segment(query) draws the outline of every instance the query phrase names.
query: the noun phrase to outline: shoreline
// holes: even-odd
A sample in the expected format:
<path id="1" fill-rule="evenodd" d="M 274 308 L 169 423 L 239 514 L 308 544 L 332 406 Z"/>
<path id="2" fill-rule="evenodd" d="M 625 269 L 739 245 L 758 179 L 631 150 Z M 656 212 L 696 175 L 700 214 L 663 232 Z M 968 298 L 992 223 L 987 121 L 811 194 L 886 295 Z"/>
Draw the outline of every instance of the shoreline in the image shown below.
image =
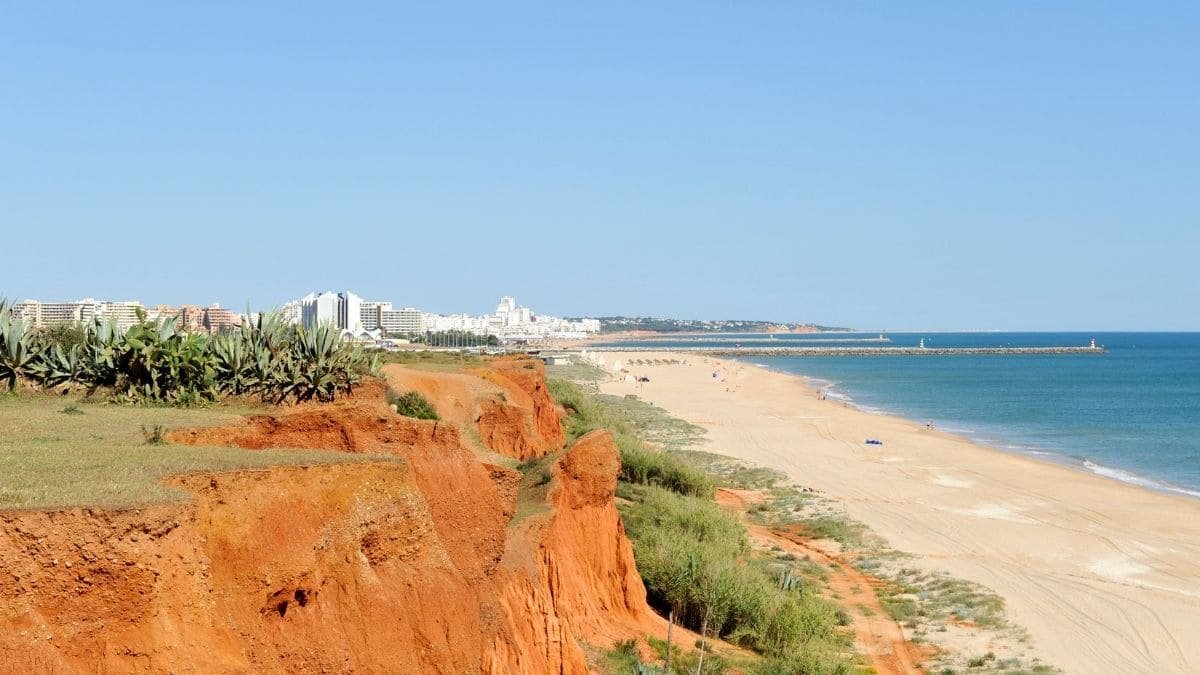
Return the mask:
<path id="1" fill-rule="evenodd" d="M 1071 672 L 1200 672 L 1200 645 L 1189 639 L 1200 611 L 1200 502 L 1195 497 L 1152 489 L 1043 457 L 1001 449 L 886 412 L 872 413 L 833 398 L 820 399 L 812 379 L 744 361 L 657 352 L 621 358 L 675 358 L 679 365 L 628 366 L 633 373 L 650 376 L 650 383 L 602 382 L 604 393 L 633 394 L 709 431 L 699 447 L 781 471 L 841 504 L 851 517 L 864 523 L 896 549 L 913 554 L 915 563 L 987 586 L 1007 600 L 1009 619 L 1029 630 L 1041 657 Z M 882 438 L 884 446 L 864 445 L 865 438 Z"/>
<path id="2" fill-rule="evenodd" d="M 954 436 L 965 442 L 986 450 L 1009 454 L 1035 461 L 1063 467 L 1091 476 L 1098 476 L 1120 484 L 1135 487 L 1164 495 L 1181 497 L 1191 500 L 1200 500 L 1200 488 L 1144 474 L 1136 470 L 1106 464 L 1095 458 L 1021 444 L 1017 440 L 985 438 L 972 430 L 947 427 L 941 428 L 935 426 L 936 431 Z M 918 419 L 904 412 L 862 405 L 849 395 L 837 389 L 836 383 L 813 376 L 773 368 L 767 365 L 746 361 L 741 362 L 785 376 L 797 377 L 819 392 L 834 392 L 832 396 L 864 414 L 888 416 L 903 419 L 922 427 Z"/>

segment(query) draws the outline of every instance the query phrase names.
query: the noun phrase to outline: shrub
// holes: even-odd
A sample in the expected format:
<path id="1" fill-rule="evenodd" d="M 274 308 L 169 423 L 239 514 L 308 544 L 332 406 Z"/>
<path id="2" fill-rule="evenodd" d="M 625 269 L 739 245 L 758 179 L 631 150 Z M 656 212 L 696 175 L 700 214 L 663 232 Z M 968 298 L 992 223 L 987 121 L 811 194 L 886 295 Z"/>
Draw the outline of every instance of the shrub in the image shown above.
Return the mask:
<path id="1" fill-rule="evenodd" d="M 640 488 L 640 496 L 623 510 L 628 533 L 634 545 L 635 558 L 652 602 L 661 609 L 673 609 L 680 623 L 696 631 L 706 622 L 712 633 L 771 657 L 786 657 L 809 648 L 832 649 L 837 639 L 837 611 L 805 584 L 783 585 L 764 568 L 746 560 L 749 550 L 745 529 L 734 517 L 712 501 L 679 495 L 659 487 Z"/>
<path id="2" fill-rule="evenodd" d="M 712 498 L 716 486 L 711 477 L 701 469 L 692 465 L 675 455 L 648 447 L 621 418 L 593 399 L 574 383 L 558 379 L 550 379 L 547 383 L 549 392 L 568 414 L 565 426 L 568 438 L 572 441 L 593 430 L 601 428 L 608 430 L 620 452 L 621 463 L 620 480 L 642 485 L 657 485 L 684 495 Z"/>
<path id="3" fill-rule="evenodd" d="M 440 418 L 435 408 L 420 392 L 414 390 L 391 396 L 389 402 L 393 408 L 398 414 L 419 419 L 436 420 Z"/>
<path id="4" fill-rule="evenodd" d="M 143 425 L 141 431 L 144 437 L 146 445 L 155 446 L 161 446 L 167 444 L 165 437 L 165 429 L 163 425 L 154 425 L 149 428 Z"/>

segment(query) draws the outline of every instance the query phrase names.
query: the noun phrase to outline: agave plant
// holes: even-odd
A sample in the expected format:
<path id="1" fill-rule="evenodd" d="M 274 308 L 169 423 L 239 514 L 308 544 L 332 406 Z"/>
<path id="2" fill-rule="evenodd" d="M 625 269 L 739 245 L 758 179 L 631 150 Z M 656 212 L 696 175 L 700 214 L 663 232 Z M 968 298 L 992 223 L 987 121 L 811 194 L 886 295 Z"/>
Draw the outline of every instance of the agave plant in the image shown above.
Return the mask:
<path id="1" fill-rule="evenodd" d="M 365 374 L 376 374 L 380 363 L 355 346 L 341 342 L 339 331 L 327 325 L 308 329 L 287 324 L 277 312 L 266 312 L 232 332 L 212 336 L 179 331 L 174 319 L 150 322 L 141 314 L 137 323 L 125 330 L 111 321 L 98 318 L 83 326 L 81 343 L 71 339 L 65 348 L 62 339 L 49 332 L 38 333 L 14 316 L 4 302 L 0 300 L 0 380 L 13 389 L 20 378 L 28 378 L 48 387 L 86 386 L 92 389 L 108 388 L 121 400 L 166 402 L 178 405 L 189 405 L 217 400 L 223 394 L 260 396 L 265 400 L 331 400 L 342 393 L 350 393 Z"/>
<path id="2" fill-rule="evenodd" d="M 38 351 L 38 356 L 28 368 L 28 373 L 31 378 L 40 382 L 45 386 L 62 388 L 69 390 L 74 386 L 90 384 L 91 379 L 90 372 L 85 361 L 81 356 L 82 350 L 80 345 L 73 345 L 64 350 L 61 344 L 53 343 L 42 347 Z"/>
<path id="3" fill-rule="evenodd" d="M 32 331 L 30 327 L 24 320 L 13 315 L 6 301 L 0 300 L 0 382 L 6 382 L 10 391 L 15 389 L 19 378 L 29 375 L 29 368 L 36 358 L 36 353 L 33 348 Z"/>

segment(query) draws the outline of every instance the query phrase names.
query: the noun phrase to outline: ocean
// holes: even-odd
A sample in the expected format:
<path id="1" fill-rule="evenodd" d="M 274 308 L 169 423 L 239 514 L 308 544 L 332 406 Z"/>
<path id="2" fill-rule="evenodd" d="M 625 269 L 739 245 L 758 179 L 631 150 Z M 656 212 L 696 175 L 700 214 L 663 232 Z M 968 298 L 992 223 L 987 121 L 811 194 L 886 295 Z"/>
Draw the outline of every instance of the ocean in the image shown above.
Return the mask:
<path id="1" fill-rule="evenodd" d="M 768 368 L 809 377 L 832 398 L 840 398 L 865 411 L 903 416 L 1002 450 L 1032 455 L 1149 488 L 1200 497 L 1200 333 L 1051 333 L 973 332 L 969 333 L 887 333 L 888 343 L 853 342 L 879 334 L 800 334 L 775 336 L 774 344 L 807 344 L 826 346 L 906 346 L 953 347 L 1086 346 L 1092 339 L 1105 348 L 1104 354 L 903 356 L 758 357 L 743 359 Z M 761 335 L 691 336 L 653 343 L 655 347 L 722 346 L 745 339 L 744 346 L 767 346 Z M 650 344 L 622 342 L 629 346 Z"/>

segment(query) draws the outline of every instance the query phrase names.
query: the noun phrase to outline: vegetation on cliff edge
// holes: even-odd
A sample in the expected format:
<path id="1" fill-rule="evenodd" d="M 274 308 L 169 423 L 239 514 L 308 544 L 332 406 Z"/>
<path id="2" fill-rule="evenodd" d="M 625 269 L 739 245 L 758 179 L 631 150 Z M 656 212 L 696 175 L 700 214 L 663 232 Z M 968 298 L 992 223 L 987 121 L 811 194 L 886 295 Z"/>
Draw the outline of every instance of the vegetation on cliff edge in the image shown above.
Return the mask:
<path id="1" fill-rule="evenodd" d="M 710 474 L 677 454 L 652 447 L 638 434 L 654 437 L 656 446 L 682 446 L 702 432 L 643 402 L 590 393 L 572 382 L 550 379 L 549 390 L 569 414 L 565 426 L 571 440 L 597 427 L 609 430 L 621 451 L 622 466 L 617 494 L 623 499 L 620 509 L 650 601 L 664 616 L 672 613 L 679 624 L 755 651 L 764 658 L 742 669 L 747 672 L 830 674 L 851 673 L 851 639 L 838 627 L 842 620 L 836 607 L 819 596 L 820 589 L 800 573 L 793 562 L 762 557 L 751 552 L 744 526 L 731 514 L 713 501 L 715 482 Z M 693 672 L 700 665 L 695 654 L 678 653 L 672 664 L 672 672 Z M 704 665 L 704 672 L 722 672 L 728 664 L 712 655 Z M 628 648 L 612 655 L 614 664 L 628 662 L 632 656 Z M 662 672 L 641 663 L 642 672 Z"/>

